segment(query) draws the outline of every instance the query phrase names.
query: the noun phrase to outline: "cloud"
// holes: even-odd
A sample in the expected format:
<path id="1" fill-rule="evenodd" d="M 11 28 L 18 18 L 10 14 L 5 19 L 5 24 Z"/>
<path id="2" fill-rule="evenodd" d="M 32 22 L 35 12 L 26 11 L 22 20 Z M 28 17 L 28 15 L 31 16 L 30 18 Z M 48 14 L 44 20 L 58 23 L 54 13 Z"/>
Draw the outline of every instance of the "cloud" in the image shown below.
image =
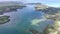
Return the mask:
<path id="1" fill-rule="evenodd" d="M 26 3 L 31 3 L 36 2 L 46 4 L 52 6 L 54 6 L 59 7 L 60 6 L 59 3 L 60 5 L 60 0 L 0 0 L 0 2 L 3 1 L 20 1 Z"/>

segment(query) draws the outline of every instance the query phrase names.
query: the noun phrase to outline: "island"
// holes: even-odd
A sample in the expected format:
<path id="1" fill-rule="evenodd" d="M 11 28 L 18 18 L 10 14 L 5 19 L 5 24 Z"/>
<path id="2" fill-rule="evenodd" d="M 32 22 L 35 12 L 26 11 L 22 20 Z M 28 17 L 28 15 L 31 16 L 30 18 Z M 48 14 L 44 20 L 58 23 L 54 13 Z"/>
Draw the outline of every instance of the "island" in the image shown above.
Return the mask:
<path id="1" fill-rule="evenodd" d="M 0 16 L 0 24 L 3 24 L 9 22 L 10 21 L 9 17 L 11 16 Z"/>

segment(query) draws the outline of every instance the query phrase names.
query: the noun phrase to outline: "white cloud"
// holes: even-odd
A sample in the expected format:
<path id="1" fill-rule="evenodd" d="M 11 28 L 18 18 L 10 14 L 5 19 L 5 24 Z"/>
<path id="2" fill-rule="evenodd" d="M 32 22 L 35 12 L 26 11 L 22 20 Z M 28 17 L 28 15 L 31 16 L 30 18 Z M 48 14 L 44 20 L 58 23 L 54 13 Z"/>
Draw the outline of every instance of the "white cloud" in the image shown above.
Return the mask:
<path id="1" fill-rule="evenodd" d="M 52 6 L 60 7 L 58 6 L 60 6 L 59 3 L 60 5 L 60 0 L 0 0 L 0 2 L 3 1 L 21 1 L 25 3 L 31 3 L 36 2 L 46 4 Z"/>

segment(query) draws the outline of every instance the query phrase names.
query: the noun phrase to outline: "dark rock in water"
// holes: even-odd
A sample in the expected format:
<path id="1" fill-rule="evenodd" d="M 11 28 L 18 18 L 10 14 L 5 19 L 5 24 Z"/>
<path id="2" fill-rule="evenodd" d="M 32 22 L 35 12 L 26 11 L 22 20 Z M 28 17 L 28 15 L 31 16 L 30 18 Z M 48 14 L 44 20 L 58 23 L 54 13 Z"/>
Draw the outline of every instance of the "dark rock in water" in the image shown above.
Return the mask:
<path id="1" fill-rule="evenodd" d="M 28 30 L 34 34 L 37 34 L 39 32 L 37 31 L 32 29 Z"/>
<path id="2" fill-rule="evenodd" d="M 15 7 L 11 7 L 10 10 L 13 11 L 17 11 L 17 8 Z"/>
<path id="3" fill-rule="evenodd" d="M 0 15 L 4 14 L 3 13 L 0 9 Z"/>

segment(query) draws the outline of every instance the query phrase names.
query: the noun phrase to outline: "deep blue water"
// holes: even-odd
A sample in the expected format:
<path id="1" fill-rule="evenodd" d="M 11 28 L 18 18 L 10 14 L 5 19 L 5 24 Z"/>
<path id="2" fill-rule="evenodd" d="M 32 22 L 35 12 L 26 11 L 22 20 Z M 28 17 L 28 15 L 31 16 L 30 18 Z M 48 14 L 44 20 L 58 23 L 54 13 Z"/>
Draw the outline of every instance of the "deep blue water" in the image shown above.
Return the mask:
<path id="1" fill-rule="evenodd" d="M 46 20 L 42 22 L 41 21 L 41 25 L 40 22 L 38 25 L 40 26 L 32 25 L 31 26 L 32 22 L 31 21 L 35 19 L 46 19 L 42 16 L 44 16 L 44 13 L 43 12 L 39 12 L 35 11 L 33 6 L 29 5 L 31 6 L 28 6 L 22 9 L 18 9 L 17 12 L 11 12 L 3 14 L 6 15 L 10 16 L 10 19 L 11 21 L 7 23 L 3 24 L 0 25 L 0 34 L 31 34 L 31 32 L 26 31 L 30 29 L 28 28 L 30 28 L 43 31 L 44 29 L 47 25 L 48 24 L 52 24 L 54 22 L 51 20 Z M 42 28 L 41 26 L 42 24 Z M 50 22 L 49 23 L 49 21 L 50 21 Z M 44 22 L 45 22 L 45 23 L 44 24 Z M 41 27 L 41 28 L 40 29 L 40 27 Z"/>

